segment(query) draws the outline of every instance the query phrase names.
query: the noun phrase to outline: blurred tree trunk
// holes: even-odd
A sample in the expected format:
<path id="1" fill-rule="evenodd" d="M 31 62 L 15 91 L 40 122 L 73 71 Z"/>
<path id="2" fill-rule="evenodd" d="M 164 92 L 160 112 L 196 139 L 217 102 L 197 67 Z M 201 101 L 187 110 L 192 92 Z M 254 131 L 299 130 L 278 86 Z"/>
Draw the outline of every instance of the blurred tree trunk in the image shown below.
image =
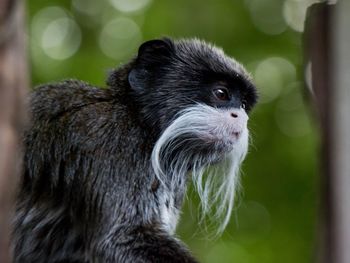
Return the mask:
<path id="1" fill-rule="evenodd" d="M 334 28 L 331 35 L 333 46 L 332 66 L 331 73 L 333 77 L 331 85 L 334 89 L 332 115 L 333 114 L 330 124 L 333 129 L 332 145 L 333 149 L 333 154 L 331 157 L 332 177 L 334 181 L 332 190 L 333 194 L 334 227 L 335 243 L 334 262 L 339 263 L 350 263 L 350 0 L 344 1 L 338 3 L 335 7 L 333 21 Z"/>
<path id="2" fill-rule="evenodd" d="M 320 120 L 322 145 L 321 146 L 322 155 L 321 160 L 322 183 L 321 218 L 319 231 L 318 262 L 323 263 L 350 263 L 350 257 L 350 138 L 350 54 L 349 50 L 350 44 L 350 1 L 338 1 L 337 5 L 329 5 L 325 2 L 314 5 L 309 9 L 308 16 L 306 23 L 305 42 L 307 63 L 311 63 L 312 86 L 315 96 L 315 106 Z"/>
<path id="3" fill-rule="evenodd" d="M 25 50 L 24 11 L 24 2 L 13 0 L 0 0 L 0 263 L 11 263 L 11 257 L 9 247 L 10 231 L 11 233 L 10 225 L 16 184 L 19 174 L 21 159 L 19 148 L 20 148 L 20 134 L 25 121 L 25 112 L 24 99 L 26 92 L 28 83 L 27 72 L 27 63 Z"/>

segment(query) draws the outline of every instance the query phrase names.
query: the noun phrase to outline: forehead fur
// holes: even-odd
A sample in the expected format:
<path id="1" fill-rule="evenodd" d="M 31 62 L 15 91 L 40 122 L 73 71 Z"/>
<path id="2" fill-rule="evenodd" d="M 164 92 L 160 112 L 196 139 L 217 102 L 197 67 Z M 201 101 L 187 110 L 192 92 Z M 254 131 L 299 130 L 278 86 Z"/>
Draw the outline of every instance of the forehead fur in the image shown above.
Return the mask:
<path id="1" fill-rule="evenodd" d="M 234 59 L 226 55 L 222 49 L 214 45 L 195 38 L 196 39 L 184 39 L 178 40 L 174 42 L 175 53 L 179 60 L 193 67 L 206 69 L 214 72 L 223 73 L 228 73 L 232 74 L 234 72 L 242 76 L 248 80 L 251 80 L 251 78 L 242 65 Z"/>

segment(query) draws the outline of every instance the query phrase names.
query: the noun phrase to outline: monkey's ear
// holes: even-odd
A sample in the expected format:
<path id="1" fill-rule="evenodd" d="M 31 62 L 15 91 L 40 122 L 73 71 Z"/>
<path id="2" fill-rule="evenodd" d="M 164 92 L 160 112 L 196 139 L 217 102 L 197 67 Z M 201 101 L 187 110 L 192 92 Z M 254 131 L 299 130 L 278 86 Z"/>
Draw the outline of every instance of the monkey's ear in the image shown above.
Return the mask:
<path id="1" fill-rule="evenodd" d="M 138 54 L 134 68 L 129 72 L 128 79 L 130 85 L 133 90 L 137 92 L 142 92 L 151 80 L 153 75 L 156 75 L 161 68 L 165 66 L 169 61 L 174 51 L 174 45 L 172 41 L 166 37 L 162 39 L 152 40 L 146 42 L 141 45 L 138 51 Z"/>
<path id="2" fill-rule="evenodd" d="M 165 59 L 170 57 L 174 50 L 174 46 L 173 41 L 167 38 L 162 39 L 151 40 L 146 42 L 145 42 L 139 47 L 137 61 L 138 59 L 138 62 L 150 63 L 154 63 L 161 62 L 162 59 Z"/>
<path id="3" fill-rule="evenodd" d="M 128 75 L 128 81 L 130 85 L 131 88 L 138 93 L 142 93 L 147 85 L 147 84 L 149 77 L 148 71 L 144 69 L 139 69 L 135 68 L 131 70 Z"/>

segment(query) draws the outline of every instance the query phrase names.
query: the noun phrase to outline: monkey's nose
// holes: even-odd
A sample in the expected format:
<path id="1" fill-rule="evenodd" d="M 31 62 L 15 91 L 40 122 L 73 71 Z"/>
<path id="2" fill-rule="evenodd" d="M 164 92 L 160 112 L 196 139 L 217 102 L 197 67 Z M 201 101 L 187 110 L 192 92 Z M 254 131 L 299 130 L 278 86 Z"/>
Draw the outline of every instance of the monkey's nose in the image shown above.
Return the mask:
<path id="1" fill-rule="evenodd" d="M 241 109 L 230 109 L 226 114 L 227 117 L 225 117 L 229 119 L 227 119 L 230 123 L 234 123 L 237 125 L 239 124 L 244 126 L 246 123 L 248 119 L 248 117 L 245 111 Z"/>
<path id="2" fill-rule="evenodd" d="M 231 117 L 236 118 L 238 117 L 238 114 L 233 112 L 231 113 Z"/>

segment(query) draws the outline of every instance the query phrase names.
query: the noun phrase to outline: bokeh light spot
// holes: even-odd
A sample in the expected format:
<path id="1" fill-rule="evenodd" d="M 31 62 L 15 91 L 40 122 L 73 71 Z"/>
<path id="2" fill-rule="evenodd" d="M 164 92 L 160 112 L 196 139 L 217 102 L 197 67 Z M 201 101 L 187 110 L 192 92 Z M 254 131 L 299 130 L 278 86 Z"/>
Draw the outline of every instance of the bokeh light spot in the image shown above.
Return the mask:
<path id="1" fill-rule="evenodd" d="M 296 82 L 289 84 L 288 92 L 284 93 L 278 101 L 275 113 L 275 119 L 278 127 L 281 132 L 285 135 L 292 137 L 298 137 L 308 135 L 311 131 L 311 123 L 309 117 L 306 113 L 305 110 L 301 91 L 302 91 L 303 84 L 297 80 Z"/>
<path id="2" fill-rule="evenodd" d="M 303 107 L 303 101 L 301 92 L 303 85 L 300 81 L 296 81 L 286 86 L 286 90 L 281 96 L 278 102 L 277 106 L 280 110 L 289 111 L 298 110 Z"/>
<path id="3" fill-rule="evenodd" d="M 308 7 L 314 3 L 319 2 L 321 2 L 317 0 L 288 0 L 284 2 L 283 11 L 283 15 L 285 20 L 289 27 L 296 31 L 301 32 L 304 30 L 304 26 L 307 10 Z"/>
<path id="4" fill-rule="evenodd" d="M 260 62 L 257 66 L 254 73 L 254 78 L 257 85 L 259 89 L 260 95 L 260 103 L 266 103 L 271 102 L 279 96 L 282 88 L 287 84 L 295 80 L 296 74 L 296 70 L 294 65 L 290 62 L 284 58 L 280 57 L 270 57 Z"/>
<path id="5" fill-rule="evenodd" d="M 67 17 L 67 13 L 63 8 L 56 6 L 51 6 L 42 9 L 36 13 L 32 19 L 31 29 L 31 33 L 32 37 L 36 39 L 40 39 L 43 31 L 46 26 L 52 21 L 63 17 Z"/>
<path id="6" fill-rule="evenodd" d="M 111 4 L 118 10 L 122 12 L 126 12 L 126 13 L 139 11 L 143 9 L 150 4 L 151 0 L 110 0 Z"/>
<path id="7" fill-rule="evenodd" d="M 142 35 L 139 27 L 133 20 L 124 17 L 120 17 L 113 20 L 106 24 L 100 33 L 99 42 L 100 47 L 104 54 L 111 58 L 118 59 L 122 59 L 130 56 L 130 54 L 136 50 L 139 44 L 142 39 Z"/>
<path id="8" fill-rule="evenodd" d="M 304 74 L 306 85 L 311 94 L 314 94 L 313 90 L 312 81 L 312 65 L 311 61 L 308 61 L 306 65 Z"/>
<path id="9" fill-rule="evenodd" d="M 60 60 L 67 59 L 77 52 L 80 46 L 81 40 L 81 32 L 78 25 L 68 14 L 63 8 L 55 7 L 48 7 L 41 10 L 35 15 L 31 26 L 32 32 L 32 37 L 31 41 L 32 51 L 34 55 L 34 59 L 43 60 L 43 54 L 53 59 Z"/>
<path id="10" fill-rule="evenodd" d="M 89 16 L 94 16 L 98 15 L 101 11 L 103 3 L 103 1 L 87 0 L 73 0 L 72 3 L 73 8 L 79 12 Z"/>
<path id="11" fill-rule="evenodd" d="M 248 8 L 253 22 L 256 28 L 266 34 L 273 35 L 279 34 L 285 31 L 287 27 L 282 15 L 282 3 L 278 1 L 266 0 L 250 0 L 245 2 Z"/>
<path id="12" fill-rule="evenodd" d="M 41 41 L 41 45 L 45 54 L 54 59 L 60 60 L 69 58 L 76 53 L 79 48 L 81 41 L 81 32 L 79 27 L 73 19 L 67 17 L 63 17 L 50 22 L 44 30 L 42 36 Z"/>

